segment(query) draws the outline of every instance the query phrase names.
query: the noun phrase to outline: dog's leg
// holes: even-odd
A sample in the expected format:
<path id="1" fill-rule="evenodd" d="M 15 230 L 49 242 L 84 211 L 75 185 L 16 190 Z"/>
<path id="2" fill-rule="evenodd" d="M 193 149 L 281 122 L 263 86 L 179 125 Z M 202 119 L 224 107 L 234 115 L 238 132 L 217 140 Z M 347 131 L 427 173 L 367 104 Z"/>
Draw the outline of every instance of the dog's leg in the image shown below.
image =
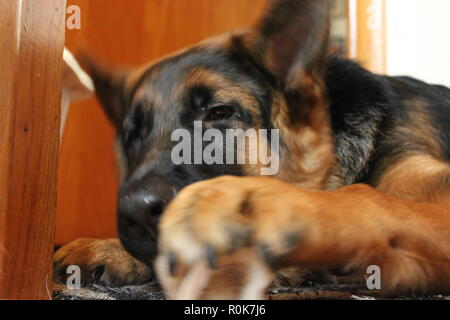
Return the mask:
<path id="1" fill-rule="evenodd" d="M 68 266 L 73 265 L 79 266 L 81 270 L 81 281 L 84 286 L 96 282 L 112 286 L 119 286 L 144 283 L 151 278 L 152 273 L 149 267 L 135 259 L 125 251 L 118 239 L 97 240 L 95 239 L 78 239 L 59 249 L 54 255 L 54 279 L 58 282 L 65 283 L 67 277 L 69 276 L 66 271 Z"/>
<path id="2" fill-rule="evenodd" d="M 450 165 L 427 155 L 414 155 L 404 158 L 393 165 L 381 176 L 377 184 L 376 188 L 382 192 L 388 194 L 405 199 L 422 202 L 450 204 Z"/>
<path id="3" fill-rule="evenodd" d="M 190 297 L 219 297 L 223 287 L 217 286 L 211 288 L 211 283 L 227 283 L 227 287 L 234 286 L 235 297 L 242 297 L 245 288 L 251 287 L 247 280 L 251 273 L 240 271 L 240 276 L 235 272 L 220 272 L 225 269 L 237 270 L 233 266 L 240 263 L 243 268 L 257 268 L 260 275 L 259 289 L 269 284 L 274 274 L 269 271 L 289 266 L 301 266 L 354 271 L 354 277 L 363 280 L 369 266 L 376 265 L 381 269 L 382 290 L 389 293 L 399 293 L 450 292 L 450 206 L 411 202 L 386 195 L 366 185 L 355 185 L 335 191 L 306 191 L 272 178 L 253 177 L 239 178 L 223 177 L 198 183 L 184 189 L 169 206 L 160 225 L 160 238 L 161 254 L 158 259 L 157 270 L 163 283 L 172 298 L 179 298 L 179 288 L 191 293 Z M 195 278 L 197 268 L 205 271 L 198 273 L 203 277 L 208 274 L 208 280 L 195 290 L 187 290 L 188 283 L 199 283 L 189 278 Z M 219 269 L 209 274 L 205 270 L 205 261 Z M 246 258 L 237 259 L 241 250 L 247 250 Z M 217 281 L 216 277 L 226 277 L 226 281 Z"/>

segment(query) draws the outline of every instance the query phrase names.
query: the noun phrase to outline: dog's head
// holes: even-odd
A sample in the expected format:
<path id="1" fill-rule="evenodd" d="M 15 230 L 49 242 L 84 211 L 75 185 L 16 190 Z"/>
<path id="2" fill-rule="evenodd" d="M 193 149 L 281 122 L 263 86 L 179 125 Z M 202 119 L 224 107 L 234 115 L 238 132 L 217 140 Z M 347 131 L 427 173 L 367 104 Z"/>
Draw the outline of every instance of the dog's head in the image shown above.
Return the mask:
<path id="1" fill-rule="evenodd" d="M 309 188 L 320 188 L 333 160 L 332 145 L 322 79 L 327 50 L 328 36 L 328 0 L 272 0 L 262 19 L 250 30 L 235 32 L 210 39 L 159 61 L 130 72 L 110 72 L 93 63 L 88 63 L 88 68 L 93 78 L 98 97 L 110 119 L 117 129 L 119 149 L 125 172 L 119 195 L 119 235 L 126 249 L 140 260 L 150 263 L 156 254 L 157 221 L 165 206 L 180 188 L 197 181 L 223 175 L 256 175 L 268 163 L 238 163 L 225 158 L 230 151 L 227 143 L 217 143 L 221 132 L 225 138 L 227 129 L 280 129 L 279 166 L 274 174 L 279 178 L 297 183 Z M 273 140 L 269 130 L 267 136 L 257 136 L 258 144 L 272 147 Z M 203 157 L 209 145 L 214 151 L 209 153 L 215 162 L 208 161 Z M 237 161 L 239 148 L 235 146 L 231 150 Z M 201 137 L 207 129 L 218 129 L 205 136 Z M 245 146 L 244 153 L 252 152 Z M 207 140 L 217 142 L 211 146 Z"/>

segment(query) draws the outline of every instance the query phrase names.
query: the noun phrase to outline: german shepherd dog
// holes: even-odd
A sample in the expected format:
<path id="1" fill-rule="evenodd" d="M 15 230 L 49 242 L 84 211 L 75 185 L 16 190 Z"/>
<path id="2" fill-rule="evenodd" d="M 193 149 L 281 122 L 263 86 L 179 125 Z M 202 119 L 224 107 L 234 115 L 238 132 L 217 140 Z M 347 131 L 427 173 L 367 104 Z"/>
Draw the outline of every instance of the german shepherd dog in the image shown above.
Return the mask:
<path id="1" fill-rule="evenodd" d="M 388 77 L 371 73 L 354 62 L 328 54 L 329 24 L 329 2 L 325 0 L 271 0 L 263 16 L 253 28 L 219 36 L 131 72 L 110 72 L 91 61 L 86 65 L 94 81 L 98 97 L 117 130 L 119 151 L 124 173 L 119 195 L 118 224 L 120 239 L 102 240 L 80 239 L 60 249 L 55 255 L 56 277 L 70 264 L 81 265 L 84 282 L 99 281 L 112 285 L 122 285 L 146 281 L 156 273 L 169 298 L 261 298 L 269 286 L 282 278 L 293 281 L 314 272 L 351 282 L 364 280 L 369 266 L 378 266 L 381 273 L 381 289 L 388 294 L 450 292 L 450 89 L 405 77 Z M 279 172 L 271 177 L 259 176 L 261 164 L 174 164 L 171 160 L 171 134 L 177 127 L 194 132 L 193 121 L 202 121 L 204 129 L 214 128 L 223 131 L 231 128 L 278 129 L 280 137 Z"/>

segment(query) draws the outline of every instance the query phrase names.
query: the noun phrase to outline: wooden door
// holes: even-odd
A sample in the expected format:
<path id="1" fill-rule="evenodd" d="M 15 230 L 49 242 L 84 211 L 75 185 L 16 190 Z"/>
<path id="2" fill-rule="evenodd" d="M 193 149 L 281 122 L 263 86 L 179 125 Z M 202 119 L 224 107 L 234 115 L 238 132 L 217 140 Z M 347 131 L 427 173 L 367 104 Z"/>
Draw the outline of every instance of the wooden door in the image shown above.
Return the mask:
<path id="1" fill-rule="evenodd" d="M 385 8 L 385 0 L 348 0 L 348 22 L 349 32 L 348 47 L 349 57 L 356 60 L 369 70 L 374 72 L 384 74 L 386 71 L 386 37 Z"/>
<path id="2" fill-rule="evenodd" d="M 53 253 L 56 201 L 56 172 L 58 152 L 61 93 L 62 58 L 64 42 L 65 8 L 65 0 L 9 0 L 0 2 L 0 299 L 40 299 L 51 298 L 52 282 L 52 257 Z"/>
<path id="3" fill-rule="evenodd" d="M 96 0 L 69 0 L 68 4 L 75 4 L 80 7 L 82 20 L 80 30 L 71 30 L 66 32 L 66 45 L 73 53 L 82 50 L 92 53 L 116 66 L 136 66 L 202 40 L 210 36 L 251 25 L 260 14 L 267 1 L 264 0 Z M 116 236 L 115 216 L 116 206 L 116 194 L 118 186 L 113 147 L 114 133 L 97 102 L 92 99 L 71 106 L 61 146 L 58 178 L 57 244 L 61 245 L 80 237 L 106 238 Z"/>

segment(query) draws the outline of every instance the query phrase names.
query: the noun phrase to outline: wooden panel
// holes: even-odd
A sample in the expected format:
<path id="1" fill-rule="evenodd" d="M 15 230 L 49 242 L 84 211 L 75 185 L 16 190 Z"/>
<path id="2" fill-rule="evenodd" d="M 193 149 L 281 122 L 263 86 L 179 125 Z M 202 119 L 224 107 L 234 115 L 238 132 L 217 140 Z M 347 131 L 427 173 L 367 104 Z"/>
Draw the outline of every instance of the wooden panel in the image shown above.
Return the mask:
<path id="1" fill-rule="evenodd" d="M 0 1 L 0 139 L 0 298 L 13 299 L 48 299 L 51 288 L 52 253 L 53 253 L 56 200 L 56 171 L 58 152 L 62 55 L 64 43 L 65 0 L 36 1 L 32 0 Z"/>
<path id="2" fill-rule="evenodd" d="M 350 58 L 355 59 L 361 63 L 369 70 L 382 74 L 386 72 L 386 45 L 385 22 L 385 0 L 349 0 L 349 51 Z"/>
<path id="3" fill-rule="evenodd" d="M 80 5 L 82 18 L 81 30 L 68 30 L 66 36 L 66 45 L 73 53 L 82 50 L 93 53 L 117 66 L 136 66 L 202 40 L 207 37 L 237 28 L 250 26 L 261 13 L 266 0 L 114 0 L 69 0 L 69 4 Z M 57 243 L 63 244 L 80 237 L 106 238 L 116 235 L 115 217 L 117 184 L 113 146 L 114 133 L 95 99 L 84 102 L 72 104 L 61 147 L 58 180 Z"/>

